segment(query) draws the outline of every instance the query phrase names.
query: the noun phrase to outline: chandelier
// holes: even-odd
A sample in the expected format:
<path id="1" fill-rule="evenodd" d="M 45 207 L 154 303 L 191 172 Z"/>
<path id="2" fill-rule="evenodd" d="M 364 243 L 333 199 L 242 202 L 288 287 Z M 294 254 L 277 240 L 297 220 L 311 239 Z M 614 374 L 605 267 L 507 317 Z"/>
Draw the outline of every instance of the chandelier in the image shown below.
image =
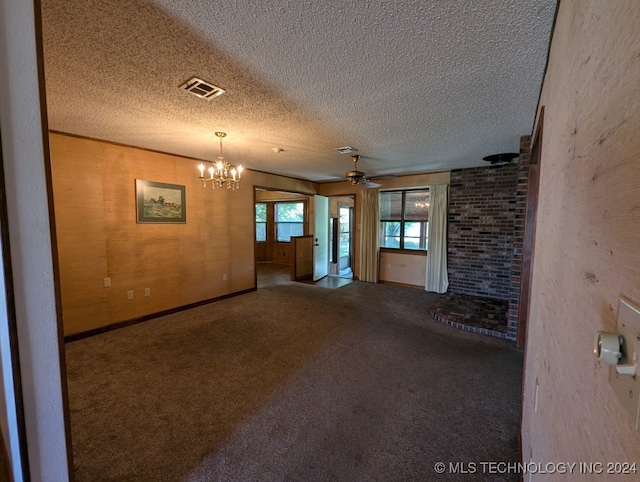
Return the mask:
<path id="1" fill-rule="evenodd" d="M 222 140 L 227 134 L 223 132 L 214 132 L 220 141 L 220 152 L 216 162 L 211 162 L 210 166 L 207 170 L 209 174 L 208 178 L 204 177 L 205 166 L 202 162 L 199 166 L 200 174 L 199 178 L 203 181 L 204 188 L 207 186 L 207 182 L 211 183 L 212 188 L 221 188 L 226 184 L 227 189 L 238 189 L 243 169 L 240 164 L 237 168 L 229 164 L 225 159 L 222 153 Z"/>

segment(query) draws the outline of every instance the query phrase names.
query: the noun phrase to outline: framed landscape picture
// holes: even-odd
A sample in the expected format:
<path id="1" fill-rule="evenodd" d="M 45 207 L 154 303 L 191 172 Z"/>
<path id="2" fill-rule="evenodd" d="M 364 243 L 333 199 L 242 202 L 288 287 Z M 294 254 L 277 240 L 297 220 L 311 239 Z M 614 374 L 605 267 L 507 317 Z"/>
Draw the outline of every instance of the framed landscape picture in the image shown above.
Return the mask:
<path id="1" fill-rule="evenodd" d="M 137 223 L 186 223 L 186 190 L 185 186 L 156 182 L 136 179 L 136 187 Z"/>

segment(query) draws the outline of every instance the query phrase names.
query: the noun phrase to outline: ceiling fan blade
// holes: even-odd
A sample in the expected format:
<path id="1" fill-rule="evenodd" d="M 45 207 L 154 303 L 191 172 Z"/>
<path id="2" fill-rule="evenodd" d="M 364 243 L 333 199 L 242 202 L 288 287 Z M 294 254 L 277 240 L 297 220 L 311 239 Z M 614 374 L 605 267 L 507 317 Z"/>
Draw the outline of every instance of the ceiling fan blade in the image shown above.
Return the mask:
<path id="1" fill-rule="evenodd" d="M 382 186 L 378 183 L 372 182 L 369 180 L 364 180 L 357 183 L 364 187 L 369 188 L 374 188 Z"/>

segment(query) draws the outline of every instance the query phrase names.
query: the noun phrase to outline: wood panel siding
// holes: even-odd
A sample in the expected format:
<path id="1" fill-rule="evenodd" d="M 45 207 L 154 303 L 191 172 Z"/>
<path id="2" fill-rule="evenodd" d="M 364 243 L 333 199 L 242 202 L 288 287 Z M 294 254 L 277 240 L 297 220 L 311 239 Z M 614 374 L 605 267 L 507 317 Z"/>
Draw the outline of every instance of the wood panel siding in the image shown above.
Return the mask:
<path id="1" fill-rule="evenodd" d="M 65 138 L 58 136 L 51 136 L 50 143 L 58 249 L 63 317 L 65 334 L 74 333 L 102 327 L 109 324 L 110 315 L 108 293 L 103 286 L 103 278 L 108 277 L 103 184 L 103 163 L 100 159 L 105 157 L 104 144 L 94 145 L 88 142 L 64 142 Z M 73 164 L 73 168 L 68 168 L 69 163 Z M 78 158 L 81 162 L 72 162 Z"/>
<path id="2" fill-rule="evenodd" d="M 313 275 L 313 248 L 314 244 L 312 235 L 308 235 L 306 236 L 291 237 L 292 260 L 291 267 L 291 280 L 297 280 L 311 278 Z"/>
<path id="3" fill-rule="evenodd" d="M 594 335 L 600 330 L 615 331 L 619 297 L 625 297 L 636 304 L 640 303 L 640 140 L 640 18 L 638 2 L 630 0 L 606 2 L 561 0 L 539 105 L 544 105 L 544 137 L 541 144 L 538 206 L 535 224 L 535 254 L 533 258 L 523 389 L 522 438 L 524 462 L 546 462 L 571 461 L 603 464 L 606 471 L 608 462 L 637 463 L 640 459 L 640 438 L 608 382 L 610 367 L 598 361 L 593 354 Z M 583 475 L 581 480 L 637 480 L 638 475 L 598 475 Z"/>
<path id="4" fill-rule="evenodd" d="M 255 288 L 254 185 L 289 191 L 315 192 L 315 183 L 248 170 L 244 173 L 241 188 L 237 191 L 205 189 L 197 176 L 197 160 L 101 141 L 56 133 L 50 134 L 54 197 L 59 253 L 63 319 L 65 336 L 98 329 L 199 302 Z M 187 224 L 136 224 L 135 179 L 144 179 L 186 186 Z M 111 278 L 111 287 L 104 288 L 103 278 Z M 127 291 L 134 291 L 134 300 L 127 299 Z M 144 296 L 146 288 L 150 289 L 150 296 Z"/>
<path id="5" fill-rule="evenodd" d="M 357 276 L 359 244 L 359 188 L 344 182 L 323 184 L 249 170 L 244 173 L 241 188 L 237 191 L 205 189 L 197 177 L 199 160 L 60 133 L 50 133 L 54 196 L 60 263 L 63 320 L 65 336 L 93 331 L 180 307 L 256 288 L 255 264 L 256 260 L 254 187 L 311 196 L 321 190 L 323 195 L 354 195 L 354 271 Z M 136 224 L 135 178 L 186 186 L 187 224 Z M 419 187 L 449 181 L 449 172 L 400 177 L 384 181 L 391 188 Z M 290 243 L 274 243 L 272 261 L 290 264 Z M 306 198 L 307 219 L 314 219 L 314 198 Z M 313 224 L 308 222 L 304 232 L 313 235 Z M 111 287 L 104 288 L 103 278 L 111 278 Z M 127 299 L 127 291 L 134 291 L 134 300 Z M 150 290 L 150 296 L 144 296 L 146 287 Z"/>

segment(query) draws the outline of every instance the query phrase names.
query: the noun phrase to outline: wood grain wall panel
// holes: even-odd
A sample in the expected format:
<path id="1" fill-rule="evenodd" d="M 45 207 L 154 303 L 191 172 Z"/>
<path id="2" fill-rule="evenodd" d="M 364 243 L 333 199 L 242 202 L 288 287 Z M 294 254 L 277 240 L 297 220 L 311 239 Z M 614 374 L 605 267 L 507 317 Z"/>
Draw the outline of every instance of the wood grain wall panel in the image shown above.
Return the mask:
<path id="1" fill-rule="evenodd" d="M 536 222 L 523 394 L 522 438 L 524 460 L 540 462 L 565 461 L 600 462 L 638 462 L 640 458 L 640 439 L 608 382 L 609 367 L 597 361 L 593 354 L 593 341 L 597 330 L 615 330 L 619 298 L 623 296 L 640 305 L 640 139 L 640 16 L 636 1 L 598 2 L 563 0 L 560 4 L 540 104 L 545 106 L 544 127 L 540 165 L 539 201 Z M 580 480 L 602 480 L 603 474 L 584 475 Z M 628 477 L 615 475 L 603 476 L 623 480 L 637 480 L 637 474 Z"/>
<path id="2" fill-rule="evenodd" d="M 274 245 L 272 256 L 273 262 L 283 264 L 289 264 L 290 260 L 290 248 L 289 243 L 277 242 Z"/>
<path id="3" fill-rule="evenodd" d="M 317 187 L 315 183 L 248 170 L 244 172 L 241 188 L 237 190 L 203 188 L 202 183 L 197 177 L 199 161 L 141 149 L 56 133 L 51 133 L 54 198 L 57 221 L 65 336 L 119 323 L 185 305 L 255 288 L 255 268 L 253 187 L 260 186 L 284 191 L 314 194 Z M 186 185 L 187 224 L 136 224 L 135 183 L 136 179 Z M 104 277 L 111 277 L 111 288 L 103 288 Z M 127 291 L 134 291 L 134 300 L 127 300 Z M 150 288 L 150 296 L 144 296 L 145 288 Z M 286 254 L 289 243 L 282 243 Z"/>
<path id="4" fill-rule="evenodd" d="M 187 225 L 167 224 L 136 224 L 135 180 L 139 179 L 176 184 L 175 166 L 176 159 L 168 155 L 106 143 L 97 143 L 105 153 L 105 164 L 103 168 L 103 186 L 108 268 L 113 281 L 109 294 L 110 316 L 114 323 L 137 318 L 148 314 L 165 310 L 179 305 L 180 294 L 177 256 L 179 232 Z M 144 297 L 144 288 L 150 288 L 152 296 Z M 127 291 L 134 291 L 134 300 L 128 300 Z"/>
<path id="5" fill-rule="evenodd" d="M 312 195 L 318 191 L 317 183 L 247 170 L 244 174 L 241 188 L 235 191 L 204 188 L 196 176 L 198 161 L 121 145 L 52 133 L 52 162 L 54 174 L 54 194 L 58 223 L 65 334 L 72 334 L 126 321 L 165 310 L 255 287 L 255 264 L 253 186 Z M 185 185 L 187 194 L 187 224 L 136 224 L 135 179 L 140 179 Z M 290 264 L 290 243 L 275 243 L 273 261 Z M 403 177 L 397 186 L 439 180 L 442 173 L 434 176 Z M 356 230 L 354 263 L 357 268 L 359 204 L 356 197 Z M 348 194 L 357 193 L 348 183 L 333 183 Z M 307 203 L 308 220 L 314 218 L 314 204 L 312 196 Z M 111 288 L 103 288 L 104 277 L 111 277 Z M 313 235 L 313 223 L 309 223 L 305 230 Z M 127 299 L 127 291 L 134 291 L 134 300 Z M 150 296 L 144 296 L 145 287 L 150 289 Z M 336 194 L 327 186 L 325 194 Z"/>
<path id="6" fill-rule="evenodd" d="M 314 263 L 313 256 L 313 236 L 308 235 L 292 238 L 292 265 L 291 274 L 294 279 L 308 278 L 313 276 Z"/>
<path id="7" fill-rule="evenodd" d="M 256 202 L 267 201 L 281 201 L 283 200 L 287 201 L 291 200 L 291 201 L 299 199 L 306 200 L 309 196 L 300 196 L 299 194 L 287 193 L 280 191 L 276 191 L 256 190 Z"/>
<path id="8" fill-rule="evenodd" d="M 255 287 L 253 233 L 253 195 L 251 187 L 238 191 L 204 189 L 197 177 L 197 162 L 179 157 L 93 140 L 52 133 L 51 137 L 55 208 L 58 226 L 65 335 L 70 335 L 251 288 Z M 187 194 L 187 224 L 136 224 L 135 179 L 141 179 L 185 185 Z M 111 288 L 103 288 L 104 277 L 111 277 Z M 134 291 L 134 300 L 127 300 L 127 291 Z M 144 296 L 145 288 L 150 288 L 150 296 Z"/>
<path id="9" fill-rule="evenodd" d="M 259 187 L 293 193 L 299 193 L 309 195 L 317 194 L 319 185 L 313 182 L 297 179 L 261 172 L 248 170 L 246 174 L 243 172 L 243 183 L 246 179 L 247 183 L 246 186 L 250 186 Z"/>
<path id="10" fill-rule="evenodd" d="M 107 290 L 103 285 L 103 278 L 108 277 L 102 182 L 102 162 L 99 154 L 93 151 L 91 143 L 87 142 L 68 143 L 66 137 L 52 135 L 50 145 L 52 159 L 58 160 L 52 164 L 54 203 L 56 211 L 56 225 L 58 242 L 63 319 L 65 335 L 78 333 L 106 326 L 109 322 Z"/>
<path id="11" fill-rule="evenodd" d="M 267 243 L 266 243 L 260 242 L 262 243 L 257 243 L 257 252 L 256 256 L 258 262 L 266 262 L 271 261 L 268 249 L 267 250 L 268 247 Z"/>
<path id="12" fill-rule="evenodd" d="M 254 226 L 255 220 L 254 193 L 252 188 L 254 173 L 249 170 L 243 177 L 243 185 L 239 191 L 226 193 L 236 199 L 228 204 L 228 224 L 230 245 L 229 246 L 229 256 L 228 285 L 231 292 L 246 290 L 255 286 L 255 262 L 254 258 L 255 248 L 255 230 Z M 246 253 L 251 253 L 250 257 Z"/>
<path id="13" fill-rule="evenodd" d="M 178 162 L 176 166 L 177 183 L 187 186 L 187 224 L 183 225 L 179 238 L 178 254 L 179 264 L 178 270 L 179 276 L 178 284 L 182 287 L 178 306 L 192 303 L 224 295 L 229 293 L 228 282 L 223 280 L 223 274 L 228 273 L 230 242 L 228 224 L 228 203 L 236 201 L 235 191 L 231 192 L 225 189 L 212 189 L 209 183 L 205 189 L 199 179 L 194 180 L 193 174 L 197 168 L 197 162 Z"/>

